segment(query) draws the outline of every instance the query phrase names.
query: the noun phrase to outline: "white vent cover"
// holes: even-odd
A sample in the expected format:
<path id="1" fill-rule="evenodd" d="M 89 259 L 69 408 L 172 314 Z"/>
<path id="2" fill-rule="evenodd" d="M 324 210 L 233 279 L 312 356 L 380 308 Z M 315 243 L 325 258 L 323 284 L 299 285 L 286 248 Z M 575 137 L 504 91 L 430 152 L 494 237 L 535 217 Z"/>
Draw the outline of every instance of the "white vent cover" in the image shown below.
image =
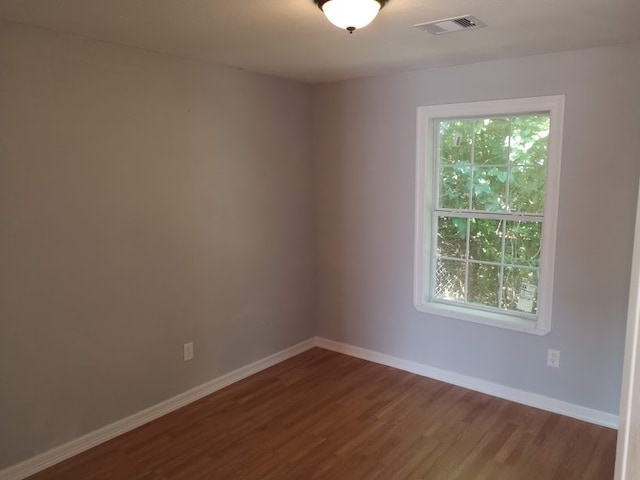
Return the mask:
<path id="1" fill-rule="evenodd" d="M 415 25 L 415 27 L 419 29 L 435 35 L 438 35 L 446 33 L 451 33 L 459 31 L 468 30 L 486 27 L 487 25 L 471 15 L 465 15 L 463 16 L 439 20 Z"/>

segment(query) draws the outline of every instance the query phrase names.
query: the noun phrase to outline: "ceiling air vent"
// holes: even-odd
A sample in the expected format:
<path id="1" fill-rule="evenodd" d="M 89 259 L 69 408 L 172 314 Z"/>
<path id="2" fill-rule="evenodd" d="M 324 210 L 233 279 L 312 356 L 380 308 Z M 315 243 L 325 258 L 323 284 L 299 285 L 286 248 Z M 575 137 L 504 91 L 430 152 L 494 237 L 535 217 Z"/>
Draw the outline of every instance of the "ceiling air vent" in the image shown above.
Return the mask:
<path id="1" fill-rule="evenodd" d="M 436 35 L 486 27 L 486 24 L 485 24 L 476 18 L 470 15 L 465 15 L 463 16 L 439 20 L 415 25 L 416 28 L 420 29 L 432 34 Z"/>

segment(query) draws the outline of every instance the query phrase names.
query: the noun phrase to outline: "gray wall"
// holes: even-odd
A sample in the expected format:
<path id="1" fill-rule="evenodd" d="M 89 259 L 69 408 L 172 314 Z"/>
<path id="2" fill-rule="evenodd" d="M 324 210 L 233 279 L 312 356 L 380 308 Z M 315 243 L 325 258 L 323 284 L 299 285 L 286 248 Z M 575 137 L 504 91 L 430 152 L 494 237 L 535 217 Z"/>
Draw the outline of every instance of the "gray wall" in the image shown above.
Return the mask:
<path id="1" fill-rule="evenodd" d="M 19 462 L 309 337 L 315 334 L 613 413 L 617 413 L 637 179 L 639 175 L 640 83 L 639 45 L 597 49 L 395 75 L 311 87 L 225 68 L 95 42 L 0 22 L 0 454 L 0 468 Z M 418 313 L 412 306 L 412 291 L 416 105 L 551 94 L 567 94 L 553 332 L 542 338 Z M 556 371 L 543 366 L 548 346 L 562 350 L 562 367 Z M 182 363 L 182 343 L 195 340 L 196 360 Z"/>
<path id="2" fill-rule="evenodd" d="M 640 172 L 638 99 L 640 44 L 636 44 L 405 73 L 317 86 L 313 90 L 314 167 L 317 273 L 317 332 L 321 336 L 611 413 L 618 411 L 637 184 Z M 419 313 L 412 304 L 416 121 L 416 106 L 565 93 L 566 107 L 557 246 L 552 333 L 541 337 Z M 561 350 L 561 368 L 546 368 L 546 349 L 551 347 Z"/>
<path id="3" fill-rule="evenodd" d="M 7 24 L 0 25 L 0 469 L 77 437 L 312 336 L 312 274 L 310 168 L 310 86 Z M 182 362 L 182 344 L 195 340 L 195 361 Z"/>

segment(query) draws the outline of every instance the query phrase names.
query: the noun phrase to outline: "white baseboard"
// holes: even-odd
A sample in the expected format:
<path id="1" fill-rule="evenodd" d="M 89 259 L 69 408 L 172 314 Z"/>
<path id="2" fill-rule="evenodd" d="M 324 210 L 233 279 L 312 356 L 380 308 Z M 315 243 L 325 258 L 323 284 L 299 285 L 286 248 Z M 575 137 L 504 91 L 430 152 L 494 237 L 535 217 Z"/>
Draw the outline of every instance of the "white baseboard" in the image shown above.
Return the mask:
<path id="1" fill-rule="evenodd" d="M 511 401 L 607 427 L 617 429 L 619 420 L 617 415 L 589 408 L 537 394 L 498 384 L 472 377 L 384 354 L 374 351 L 318 337 L 315 337 L 315 345 L 319 347 L 417 374 Z"/>
<path id="2" fill-rule="evenodd" d="M 21 480 L 71 457 L 158 418 L 247 377 L 310 349 L 315 346 L 315 339 L 311 338 L 298 344 L 238 369 L 169 399 L 137 413 L 66 443 L 55 448 L 0 471 L 0 480 Z"/>
<path id="3" fill-rule="evenodd" d="M 137 413 L 43 453 L 0 471 L 0 480 L 21 480 L 71 457 L 158 418 L 258 372 L 299 354 L 316 346 L 322 348 L 392 367 L 526 405 L 615 429 L 618 425 L 618 416 L 551 398 L 426 365 L 320 337 L 314 337 L 298 344 L 231 372 Z"/>

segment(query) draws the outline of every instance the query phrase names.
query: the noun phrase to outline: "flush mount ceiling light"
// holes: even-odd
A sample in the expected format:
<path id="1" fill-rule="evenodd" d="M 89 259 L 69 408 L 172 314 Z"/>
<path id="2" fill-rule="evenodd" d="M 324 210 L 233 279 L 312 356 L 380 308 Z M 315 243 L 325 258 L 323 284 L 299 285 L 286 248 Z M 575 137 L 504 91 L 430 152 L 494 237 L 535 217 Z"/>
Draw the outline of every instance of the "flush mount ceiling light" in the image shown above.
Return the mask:
<path id="1" fill-rule="evenodd" d="M 313 0 L 325 14 L 328 20 L 337 27 L 348 30 L 350 33 L 369 24 L 377 15 L 379 11 L 387 2 L 387 0 Z"/>

